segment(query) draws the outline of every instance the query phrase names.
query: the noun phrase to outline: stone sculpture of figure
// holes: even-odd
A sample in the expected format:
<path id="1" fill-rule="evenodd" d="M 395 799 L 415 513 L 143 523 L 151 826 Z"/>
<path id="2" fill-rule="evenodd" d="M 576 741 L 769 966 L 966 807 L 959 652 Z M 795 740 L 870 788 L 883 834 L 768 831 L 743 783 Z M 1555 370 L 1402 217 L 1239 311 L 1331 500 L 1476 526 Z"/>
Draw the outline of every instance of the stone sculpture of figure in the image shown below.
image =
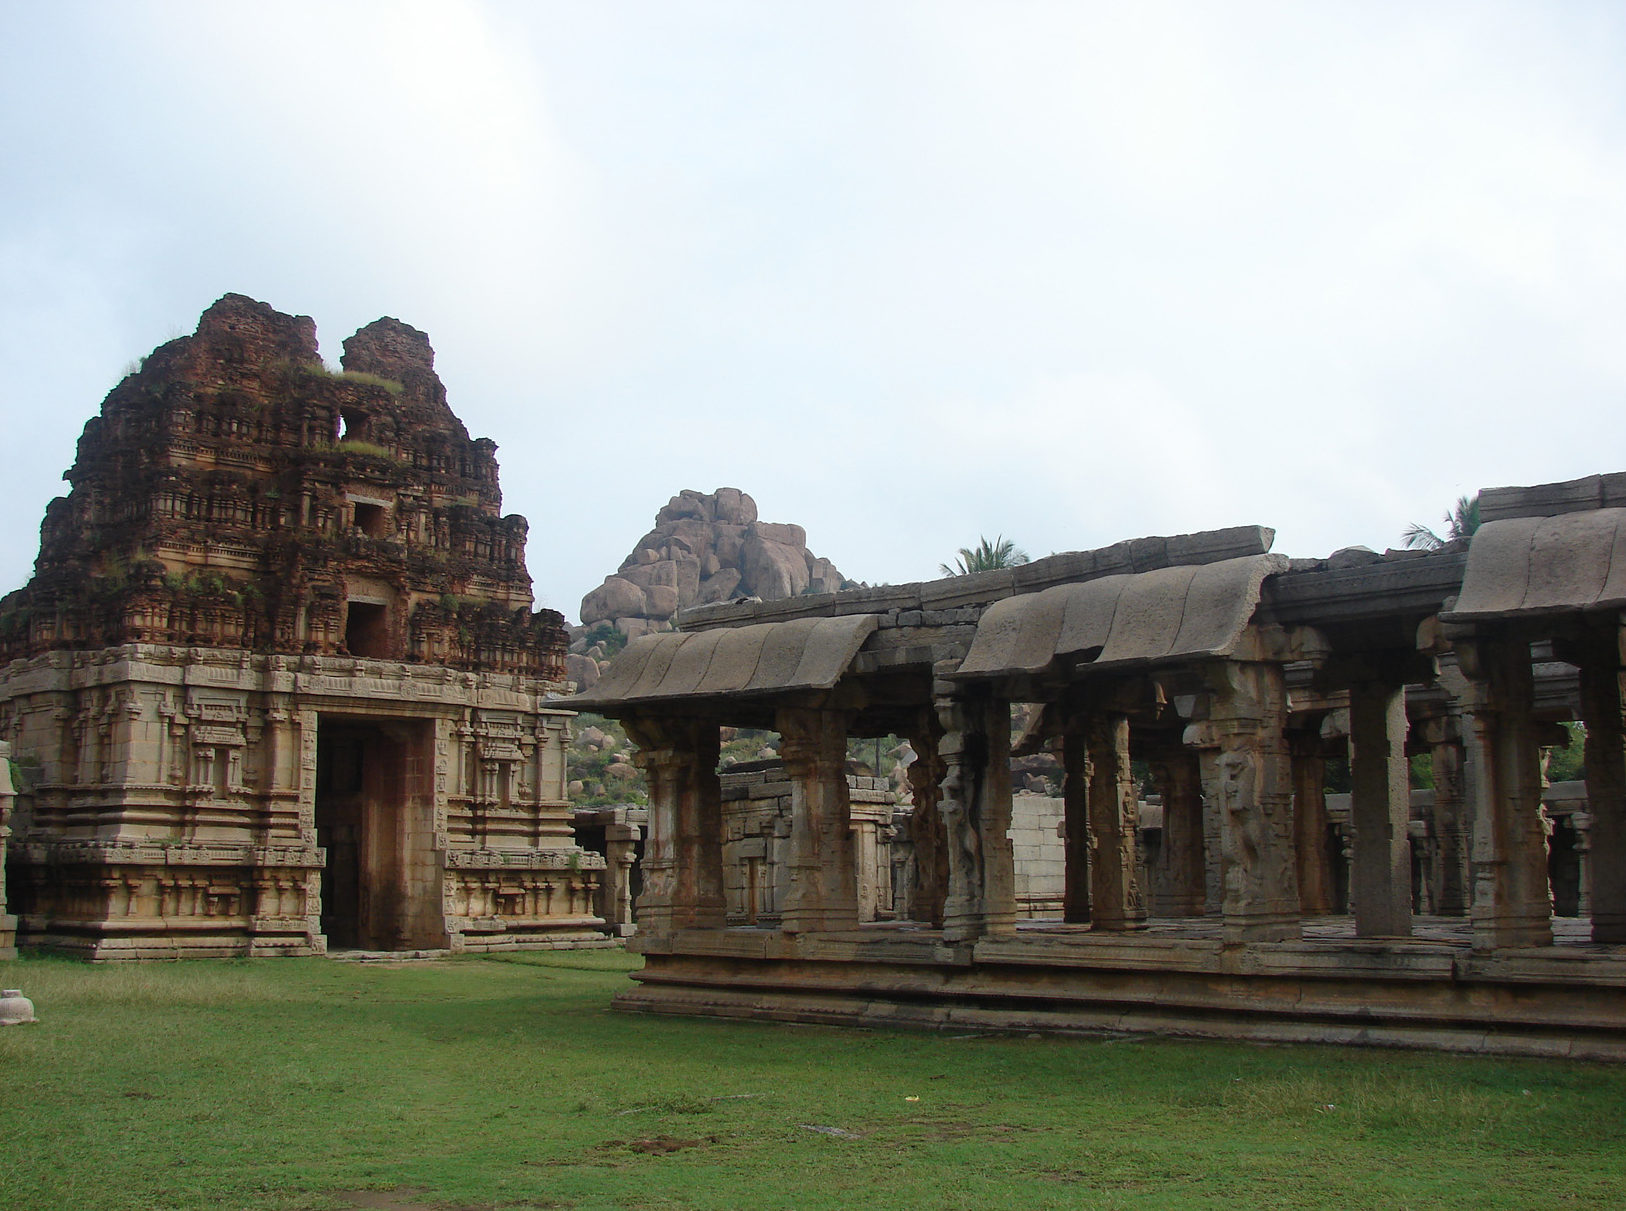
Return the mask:
<path id="1" fill-rule="evenodd" d="M 912 840 L 909 885 L 913 888 L 909 907 L 918 919 L 941 928 L 948 877 L 948 856 L 943 819 L 938 809 L 944 766 L 937 752 L 935 738 L 928 731 L 915 759 L 908 765 L 906 774 L 913 804 L 909 833 Z"/>
<path id="2" fill-rule="evenodd" d="M 1224 883 L 1227 900 L 1238 904 L 1247 898 L 1247 889 L 1258 868 L 1264 841 L 1263 824 L 1256 794 L 1257 776 L 1253 755 L 1244 749 L 1231 749 L 1222 753 L 1219 762 L 1219 793 L 1223 813 L 1221 845 L 1224 862 Z"/>
<path id="3" fill-rule="evenodd" d="M 943 779 L 939 810 L 944 823 L 951 874 L 950 879 L 951 887 L 978 889 L 981 884 L 981 855 L 976 823 L 968 803 L 964 775 L 960 763 L 950 763 Z"/>

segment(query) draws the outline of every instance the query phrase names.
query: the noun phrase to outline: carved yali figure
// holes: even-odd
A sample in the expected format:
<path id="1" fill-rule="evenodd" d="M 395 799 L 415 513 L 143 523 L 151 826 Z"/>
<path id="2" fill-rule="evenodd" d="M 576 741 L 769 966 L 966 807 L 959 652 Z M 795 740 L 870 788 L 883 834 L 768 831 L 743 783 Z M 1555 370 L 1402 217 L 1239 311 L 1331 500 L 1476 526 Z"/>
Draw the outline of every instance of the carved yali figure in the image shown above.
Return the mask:
<path id="1" fill-rule="evenodd" d="M 1222 807 L 1222 851 L 1225 893 L 1228 904 L 1239 905 L 1245 901 L 1256 879 L 1265 839 L 1257 799 L 1257 762 L 1252 752 L 1246 749 L 1229 749 L 1222 753 L 1219 762 L 1219 794 Z"/>
<path id="2" fill-rule="evenodd" d="M 974 809 L 969 802 L 974 797 L 967 793 L 966 779 L 959 764 L 951 764 L 943 780 L 939 809 L 947 836 L 951 886 L 958 889 L 975 889 L 981 886 L 982 866 L 981 846 Z"/>

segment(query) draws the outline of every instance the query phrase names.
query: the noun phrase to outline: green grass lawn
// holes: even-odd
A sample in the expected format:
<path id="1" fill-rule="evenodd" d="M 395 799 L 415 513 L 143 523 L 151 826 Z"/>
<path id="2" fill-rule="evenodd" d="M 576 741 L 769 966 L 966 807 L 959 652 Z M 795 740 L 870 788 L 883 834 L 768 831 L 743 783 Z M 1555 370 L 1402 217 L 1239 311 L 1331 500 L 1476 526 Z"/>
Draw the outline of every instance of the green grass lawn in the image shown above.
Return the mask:
<path id="1" fill-rule="evenodd" d="M 0 1030 L 0 1207 L 21 1209 L 446 1207 L 927 1208 L 1541 1208 L 1626 1206 L 1626 1067 L 1353 1049 L 866 1032 L 612 1014 L 607 1004 L 637 960 L 611 951 L 383 965 L 314 959 L 92 966 L 34 957 L 0 964 L 0 982 L 34 998 L 40 1023 Z"/>

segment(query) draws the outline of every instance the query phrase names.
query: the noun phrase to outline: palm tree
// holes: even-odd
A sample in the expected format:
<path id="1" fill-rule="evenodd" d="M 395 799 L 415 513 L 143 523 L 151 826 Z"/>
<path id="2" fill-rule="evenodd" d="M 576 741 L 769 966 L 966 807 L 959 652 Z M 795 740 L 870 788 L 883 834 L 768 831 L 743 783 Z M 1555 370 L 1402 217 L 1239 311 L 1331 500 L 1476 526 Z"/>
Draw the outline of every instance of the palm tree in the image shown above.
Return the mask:
<path id="1" fill-rule="evenodd" d="M 1012 567 L 1029 562 L 1029 556 L 1000 534 L 992 542 L 982 535 L 976 548 L 960 548 L 958 552 L 959 558 L 955 565 L 940 564 L 940 571 L 945 576 L 959 576 Z"/>
<path id="2" fill-rule="evenodd" d="M 1419 523 L 1411 523 L 1403 533 L 1403 546 L 1408 549 L 1437 550 L 1448 542 L 1471 537 L 1480 525 L 1478 493 L 1472 497 L 1460 496 L 1451 512 L 1445 515 L 1446 531 L 1443 538 L 1433 530 Z"/>

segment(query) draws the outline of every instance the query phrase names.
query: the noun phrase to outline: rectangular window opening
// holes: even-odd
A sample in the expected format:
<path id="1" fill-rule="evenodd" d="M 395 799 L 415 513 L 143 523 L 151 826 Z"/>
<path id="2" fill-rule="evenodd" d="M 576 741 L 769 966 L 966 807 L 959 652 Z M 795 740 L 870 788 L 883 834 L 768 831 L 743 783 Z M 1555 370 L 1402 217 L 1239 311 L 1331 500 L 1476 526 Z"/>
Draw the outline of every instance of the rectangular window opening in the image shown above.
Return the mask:
<path id="1" fill-rule="evenodd" d="M 387 658 L 391 655 L 388 624 L 387 607 L 383 604 L 353 601 L 348 603 L 345 638 L 345 646 L 351 655 L 372 658 Z"/>

